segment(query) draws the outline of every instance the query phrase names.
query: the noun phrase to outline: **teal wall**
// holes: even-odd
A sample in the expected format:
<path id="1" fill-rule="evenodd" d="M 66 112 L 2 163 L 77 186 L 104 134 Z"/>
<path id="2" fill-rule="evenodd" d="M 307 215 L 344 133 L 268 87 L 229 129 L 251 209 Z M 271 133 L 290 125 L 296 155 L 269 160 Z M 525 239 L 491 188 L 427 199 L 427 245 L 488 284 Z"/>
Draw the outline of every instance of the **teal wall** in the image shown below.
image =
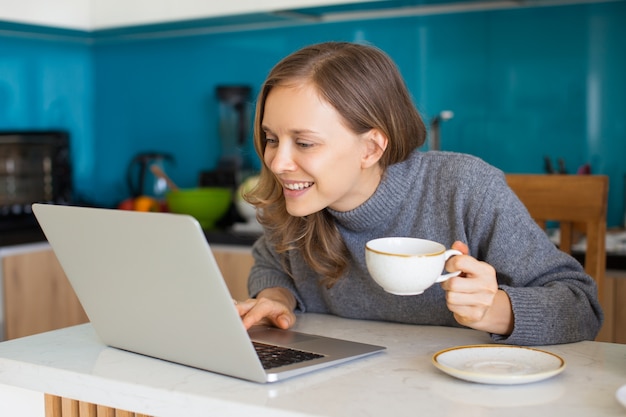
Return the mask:
<path id="1" fill-rule="evenodd" d="M 94 81 L 94 70 L 92 64 L 92 48 L 84 39 L 84 34 L 74 32 L 47 30 L 40 30 L 35 34 L 23 31 L 24 27 L 17 25 L 0 23 L 0 130 L 41 129 L 64 129 L 70 131 L 72 138 L 72 153 L 75 175 L 83 188 L 90 187 L 89 180 L 93 170 L 94 125 L 93 121 Z"/>
<path id="2" fill-rule="evenodd" d="M 418 106 L 427 120 L 442 110 L 454 110 L 454 118 L 441 126 L 442 149 L 474 154 L 507 172 L 543 172 L 545 157 L 564 160 L 569 173 L 589 162 L 593 172 L 610 175 L 609 226 L 623 224 L 626 162 L 626 1 L 594 4 L 492 11 L 305 25 L 209 34 L 199 26 L 176 33 L 177 26 L 162 26 L 163 32 L 142 36 L 141 30 L 87 33 L 51 30 L 0 23 L 0 129 L 63 127 L 70 130 L 73 140 L 73 155 L 78 198 L 93 203 L 112 206 L 128 195 L 125 182 L 126 166 L 136 152 L 155 150 L 173 153 L 177 161 L 170 174 L 182 186 L 194 186 L 201 170 L 214 168 L 218 155 L 216 84 L 250 84 L 256 93 L 267 72 L 280 58 L 303 45 L 328 40 L 367 41 L 387 51 L 398 64 Z"/>

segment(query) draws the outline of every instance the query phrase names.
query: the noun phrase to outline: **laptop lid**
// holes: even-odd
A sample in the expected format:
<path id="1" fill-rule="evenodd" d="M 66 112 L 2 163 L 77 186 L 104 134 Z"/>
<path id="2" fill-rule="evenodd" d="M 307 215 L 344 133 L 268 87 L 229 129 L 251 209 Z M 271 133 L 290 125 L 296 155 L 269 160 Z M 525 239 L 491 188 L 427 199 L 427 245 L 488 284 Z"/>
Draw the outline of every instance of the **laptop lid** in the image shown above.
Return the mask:
<path id="1" fill-rule="evenodd" d="M 243 325 L 199 223 L 191 216 L 167 213 L 157 213 L 43 204 L 33 204 L 33 211 L 97 334 L 104 343 L 110 346 L 222 374 L 258 382 L 271 382 L 381 351 L 384 347 L 264 327 L 256 327 L 247 332 Z M 319 354 L 321 358 L 264 371 L 250 338 L 266 343 L 273 343 Z"/>

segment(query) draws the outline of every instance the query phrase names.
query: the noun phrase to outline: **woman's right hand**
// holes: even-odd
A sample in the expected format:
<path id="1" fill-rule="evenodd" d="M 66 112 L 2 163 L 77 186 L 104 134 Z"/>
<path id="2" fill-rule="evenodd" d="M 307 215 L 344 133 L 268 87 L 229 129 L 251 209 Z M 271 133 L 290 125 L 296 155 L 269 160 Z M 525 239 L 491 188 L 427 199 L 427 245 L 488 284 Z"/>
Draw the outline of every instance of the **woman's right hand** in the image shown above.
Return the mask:
<path id="1" fill-rule="evenodd" d="M 288 289 L 276 287 L 277 288 L 268 288 L 260 292 L 256 298 L 247 300 L 242 302 L 237 302 L 236 306 L 245 328 L 248 329 L 255 325 L 262 324 L 271 325 L 283 329 L 287 329 L 294 325 L 296 317 L 293 311 L 296 305 L 296 299 Z"/>

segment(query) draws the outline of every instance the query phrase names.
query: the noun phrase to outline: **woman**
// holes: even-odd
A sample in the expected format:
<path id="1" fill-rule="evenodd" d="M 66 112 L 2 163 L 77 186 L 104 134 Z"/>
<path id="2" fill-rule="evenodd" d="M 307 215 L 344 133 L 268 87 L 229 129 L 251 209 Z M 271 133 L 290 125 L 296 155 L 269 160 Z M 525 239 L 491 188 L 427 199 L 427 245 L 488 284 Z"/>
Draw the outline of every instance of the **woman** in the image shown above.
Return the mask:
<path id="1" fill-rule="evenodd" d="M 282 60 L 272 69 L 259 94 L 255 120 L 255 147 L 263 162 L 258 185 L 246 198 L 257 207 L 259 220 L 266 231 L 253 247 L 254 263 L 249 279 L 250 300 L 236 304 L 246 328 L 263 321 L 281 328 L 290 328 L 297 319 L 293 311 L 327 313 L 352 318 L 451 326 L 464 326 L 488 332 L 496 342 L 525 345 L 564 343 L 595 338 L 602 322 L 602 312 L 598 302 L 596 286 L 577 261 L 556 249 L 506 184 L 503 173 L 475 157 L 454 153 L 417 151 L 426 139 L 426 130 L 395 64 L 378 48 L 351 43 L 331 42 L 305 47 Z M 437 241 L 464 253 L 447 260 L 446 269 L 463 273 L 414 297 L 389 295 L 370 278 L 365 265 L 365 242 L 382 236 L 413 236 Z"/>

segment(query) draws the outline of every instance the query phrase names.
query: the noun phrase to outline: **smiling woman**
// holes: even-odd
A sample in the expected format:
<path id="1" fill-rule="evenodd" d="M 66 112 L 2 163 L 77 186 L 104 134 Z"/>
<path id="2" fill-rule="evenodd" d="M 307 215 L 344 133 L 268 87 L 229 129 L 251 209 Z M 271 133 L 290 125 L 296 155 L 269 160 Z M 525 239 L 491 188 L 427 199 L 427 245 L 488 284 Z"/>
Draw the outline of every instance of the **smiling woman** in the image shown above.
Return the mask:
<path id="1" fill-rule="evenodd" d="M 289 328 L 296 320 L 294 310 L 336 314 L 345 317 L 407 323 L 469 327 L 489 333 L 494 341 L 511 344 L 554 344 L 595 338 L 603 318 L 594 282 L 575 259 L 558 251 L 505 182 L 503 173 L 474 156 L 436 151 L 422 152 L 418 149 L 426 140 L 425 126 L 394 63 L 384 52 L 373 46 L 341 42 L 329 42 L 302 48 L 283 59 L 270 71 L 259 96 L 255 121 L 255 147 L 263 162 L 258 185 L 245 198 L 256 207 L 265 233 L 253 247 L 254 264 L 248 284 L 252 299 L 236 306 L 247 327 L 266 319 L 278 327 Z M 401 236 L 432 240 L 457 252 L 445 262 L 445 269 L 461 273 L 417 295 L 405 296 L 388 293 L 369 276 L 365 256 L 365 242 L 385 236 Z"/>
<path id="2" fill-rule="evenodd" d="M 257 107 L 255 130 L 255 144 L 266 165 L 262 167 L 257 194 L 250 197 L 276 203 L 272 209 L 266 203 L 258 206 L 263 207 L 261 224 L 278 226 L 266 228 L 271 240 L 275 240 L 280 251 L 298 247 L 309 264 L 325 277 L 327 284 L 332 284 L 348 266 L 346 250 L 324 208 L 346 212 L 366 201 L 377 187 L 384 169 L 391 164 L 399 162 L 425 141 L 426 130 L 394 63 L 374 48 L 362 48 L 355 44 L 327 43 L 306 48 L 291 55 L 274 68 L 265 83 Z M 290 192 L 283 184 L 298 183 L 303 180 L 311 183 L 312 192 Z M 356 64 L 382 75 L 365 79 L 351 70 Z M 389 142 L 389 136 L 401 136 L 407 140 Z M 321 254 L 315 246 L 321 243 L 327 248 Z M 387 91 L 398 92 L 396 99 L 389 98 Z M 289 112 L 289 118 L 284 117 L 276 111 Z M 361 82 L 354 83 L 354 76 L 362 78 Z M 325 65 L 314 65 L 318 58 Z M 272 127 L 276 132 L 266 130 Z"/>

